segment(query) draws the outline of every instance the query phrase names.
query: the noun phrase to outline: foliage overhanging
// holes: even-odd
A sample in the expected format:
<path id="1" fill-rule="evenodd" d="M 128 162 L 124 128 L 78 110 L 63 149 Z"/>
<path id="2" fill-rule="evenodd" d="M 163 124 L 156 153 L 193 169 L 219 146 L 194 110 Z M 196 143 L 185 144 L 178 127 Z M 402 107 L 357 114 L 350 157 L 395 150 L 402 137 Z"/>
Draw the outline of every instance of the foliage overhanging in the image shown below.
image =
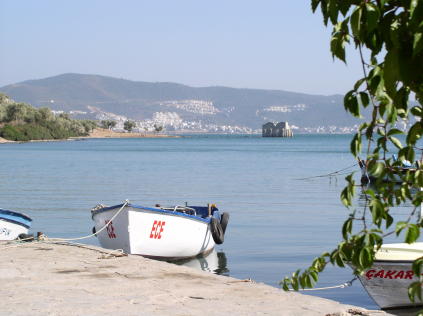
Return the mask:
<path id="1" fill-rule="evenodd" d="M 350 151 L 356 159 L 364 151 L 367 169 L 378 179 L 372 188 L 362 188 L 366 203 L 363 209 L 356 209 L 354 202 L 356 184 L 352 174 L 346 177 L 347 185 L 341 192 L 341 201 L 349 211 L 349 215 L 342 227 L 342 240 L 332 252 L 327 252 L 316 258 L 308 269 L 297 271 L 280 282 L 284 290 L 313 287 L 318 280 L 318 276 L 328 264 L 343 267 L 347 264 L 351 264 L 355 274 L 359 274 L 372 266 L 376 253 L 388 235 L 403 236 L 405 242 L 412 243 L 418 240 L 423 223 L 417 213 L 421 205 L 423 194 L 420 189 L 423 185 L 422 151 L 418 142 L 422 134 L 423 68 L 423 0 L 311 0 L 313 13 L 320 7 L 325 25 L 331 24 L 333 28 L 330 43 L 330 50 L 334 58 L 347 63 L 346 47 L 351 44 L 358 50 L 361 60 L 363 75 L 355 84 L 352 90 L 346 93 L 344 100 L 344 108 L 355 117 L 361 117 L 362 110 L 368 107 L 371 111 L 371 118 L 361 125 L 351 141 Z M 417 171 L 401 174 L 402 184 L 396 185 L 392 182 L 385 182 L 381 179 L 393 179 L 401 164 L 407 161 L 414 162 L 417 160 Z M 391 208 L 408 202 L 412 206 L 408 219 L 404 221 L 397 221 L 391 213 Z M 421 290 L 423 282 L 417 281 L 409 285 L 409 296 L 412 301 L 422 298 Z M 423 258 L 415 260 L 412 271 L 419 276 L 423 270 Z M 398 127 L 401 121 L 408 127 L 403 131 Z M 391 159 L 392 154 L 397 154 L 398 160 Z"/>

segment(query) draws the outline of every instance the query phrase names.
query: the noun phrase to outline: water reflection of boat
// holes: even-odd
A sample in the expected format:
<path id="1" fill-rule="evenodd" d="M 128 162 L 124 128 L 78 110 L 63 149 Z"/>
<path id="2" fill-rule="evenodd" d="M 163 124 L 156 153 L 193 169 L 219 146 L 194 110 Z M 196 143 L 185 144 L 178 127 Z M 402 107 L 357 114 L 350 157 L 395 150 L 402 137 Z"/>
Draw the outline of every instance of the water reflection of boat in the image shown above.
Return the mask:
<path id="1" fill-rule="evenodd" d="M 224 275 L 229 275 L 229 270 L 227 267 L 227 259 L 225 253 L 222 251 L 216 251 L 215 248 L 212 252 L 205 256 L 198 256 L 194 258 L 187 260 L 172 261 L 172 263 L 179 264 L 177 265 L 182 265 L 201 270 L 210 272 L 215 274 Z"/>

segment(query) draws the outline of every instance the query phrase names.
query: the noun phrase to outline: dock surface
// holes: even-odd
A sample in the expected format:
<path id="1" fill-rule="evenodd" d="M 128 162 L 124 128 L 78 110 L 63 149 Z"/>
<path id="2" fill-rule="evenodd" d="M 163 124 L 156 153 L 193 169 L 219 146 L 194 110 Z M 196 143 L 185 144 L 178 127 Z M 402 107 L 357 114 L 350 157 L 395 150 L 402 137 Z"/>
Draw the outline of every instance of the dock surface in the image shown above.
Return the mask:
<path id="1" fill-rule="evenodd" d="M 0 242 L 0 281 L 2 285 L 0 291 L 1 315 L 173 315 L 177 316 L 200 315 L 291 315 L 388 315 L 380 311 L 372 312 L 326 299 L 293 292 L 288 292 L 263 284 L 213 274 L 194 269 L 132 255 L 126 256 L 115 256 L 108 250 L 96 247 L 70 245 L 45 242 L 11 243 Z"/>

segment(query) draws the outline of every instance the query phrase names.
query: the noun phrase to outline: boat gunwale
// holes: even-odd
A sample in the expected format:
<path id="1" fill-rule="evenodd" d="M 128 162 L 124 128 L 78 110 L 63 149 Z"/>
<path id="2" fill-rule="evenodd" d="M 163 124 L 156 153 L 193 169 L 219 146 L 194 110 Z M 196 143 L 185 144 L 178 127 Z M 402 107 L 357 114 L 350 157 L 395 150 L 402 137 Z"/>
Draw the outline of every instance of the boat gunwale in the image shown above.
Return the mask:
<path id="1" fill-rule="evenodd" d="M 25 227 L 27 229 L 31 228 L 29 227 L 31 226 L 24 223 L 17 221 L 7 218 L 5 218 L 1 217 L 1 214 L 0 216 L 0 221 L 3 221 L 18 225 Z"/>
<path id="2" fill-rule="evenodd" d="M 150 213 L 161 213 L 167 215 L 181 217 L 206 223 L 209 224 L 211 220 L 211 218 L 204 218 L 179 212 L 165 210 L 156 208 L 146 207 L 138 205 L 132 204 L 128 204 L 124 207 L 131 207 L 137 211 L 137 209 Z M 125 205 L 124 204 L 124 203 L 116 205 L 107 207 L 106 207 L 93 211 L 92 212 L 92 219 L 94 219 L 94 216 L 100 213 L 115 209 L 120 208 Z"/>
<path id="3" fill-rule="evenodd" d="M 407 263 L 412 264 L 415 260 L 419 259 L 417 258 L 414 260 L 379 260 L 379 259 L 372 261 L 375 263 L 395 263 L 393 264 L 400 263 Z"/>
<path id="4" fill-rule="evenodd" d="M 26 220 L 29 220 L 27 221 L 32 222 L 32 219 L 28 216 L 22 213 L 14 211 L 3 209 L 0 208 L 0 214 L 5 214 L 12 215 L 23 218 Z"/>
<path id="5" fill-rule="evenodd" d="M 15 211 L 0 209 L 0 220 L 6 221 L 7 222 L 25 227 L 25 228 L 29 229 L 31 226 L 32 219 L 26 215 Z M 14 218 L 9 218 L 11 217 L 16 217 Z"/>

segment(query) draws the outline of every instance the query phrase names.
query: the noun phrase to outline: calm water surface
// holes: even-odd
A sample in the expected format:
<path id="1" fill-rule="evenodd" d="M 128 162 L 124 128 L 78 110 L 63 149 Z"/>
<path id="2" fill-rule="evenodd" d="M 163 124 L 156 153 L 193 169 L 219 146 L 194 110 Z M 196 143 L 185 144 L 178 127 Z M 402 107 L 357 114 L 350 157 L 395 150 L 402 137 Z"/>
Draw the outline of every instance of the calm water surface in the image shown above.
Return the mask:
<path id="1" fill-rule="evenodd" d="M 292 138 L 264 138 L 257 136 L 201 136 L 161 139 L 105 139 L 65 142 L 10 144 L 0 145 L 0 207 L 24 212 L 33 218 L 33 231 L 41 231 L 50 237 L 79 237 L 91 233 L 90 208 L 99 203 L 113 205 L 128 199 L 133 203 L 149 206 L 156 204 L 181 204 L 187 201 L 195 205 L 214 203 L 222 210 L 229 212 L 231 216 L 224 244 L 217 247 L 217 252 L 209 258 L 186 263 L 192 266 L 213 266 L 220 262 L 220 272 L 241 279 L 248 278 L 274 286 L 284 277 L 298 269 L 308 267 L 314 257 L 332 248 L 341 238 L 340 225 L 349 213 L 339 202 L 339 194 L 344 185 L 343 177 L 329 179 L 325 177 L 302 180 L 297 179 L 326 174 L 352 165 L 356 162 L 348 152 L 350 136 L 336 135 L 299 135 Z M 372 309 L 378 309 L 357 280 L 352 287 L 306 293 Z M 331 268 L 321 276 L 318 287 L 337 285 L 353 278 L 350 269 Z M 85 242 L 98 245 L 96 238 Z"/>

